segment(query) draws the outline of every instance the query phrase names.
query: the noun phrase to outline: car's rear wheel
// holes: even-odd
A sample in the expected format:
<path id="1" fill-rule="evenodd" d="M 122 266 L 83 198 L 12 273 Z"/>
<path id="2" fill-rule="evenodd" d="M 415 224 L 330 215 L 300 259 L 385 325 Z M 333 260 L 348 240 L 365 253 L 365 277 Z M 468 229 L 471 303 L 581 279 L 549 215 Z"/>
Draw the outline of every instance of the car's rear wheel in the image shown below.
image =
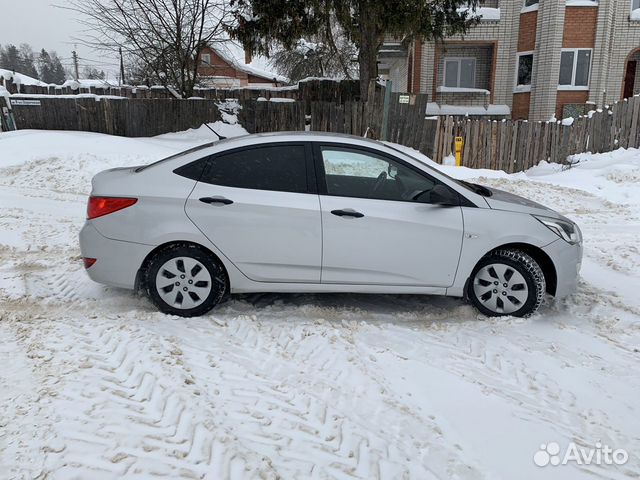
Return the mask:
<path id="1" fill-rule="evenodd" d="M 146 284 L 149 297 L 159 310 L 165 313 L 186 317 L 203 315 L 220 302 L 228 288 L 227 276 L 222 265 L 206 251 L 194 245 L 182 244 L 169 246 L 157 252 L 151 260 L 146 273 Z"/>
<path id="2" fill-rule="evenodd" d="M 522 317 L 528 316 L 536 312 L 543 300 L 546 289 L 546 284 L 544 274 L 537 262 L 529 255 L 519 250 L 509 249 L 500 249 L 492 252 L 481 259 L 472 274 L 468 286 L 467 295 L 476 308 L 486 315 L 491 316 L 504 316 L 508 315 Z"/>

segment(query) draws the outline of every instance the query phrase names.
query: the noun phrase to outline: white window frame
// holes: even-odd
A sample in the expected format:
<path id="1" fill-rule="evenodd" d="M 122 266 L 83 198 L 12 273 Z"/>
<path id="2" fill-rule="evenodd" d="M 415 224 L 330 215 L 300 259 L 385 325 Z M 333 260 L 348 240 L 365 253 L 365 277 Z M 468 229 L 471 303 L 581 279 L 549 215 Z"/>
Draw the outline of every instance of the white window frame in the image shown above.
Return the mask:
<path id="1" fill-rule="evenodd" d="M 443 81 L 442 86 L 447 88 L 474 89 L 476 88 L 476 79 L 477 59 L 474 57 L 444 57 L 443 66 Z M 461 87 L 460 84 L 461 66 L 461 62 L 467 60 L 473 60 L 473 87 Z M 448 61 L 454 61 L 458 62 L 458 73 L 456 81 L 457 87 L 448 87 L 446 82 L 447 78 L 447 70 L 446 66 Z"/>
<path id="2" fill-rule="evenodd" d="M 565 90 L 586 91 L 590 91 L 590 85 L 593 62 L 593 48 L 563 48 L 560 52 L 574 52 L 573 60 L 572 73 L 572 80 L 570 85 L 561 85 L 559 82 L 559 76 L 558 79 L 558 90 Z M 577 70 L 578 51 L 590 51 L 588 77 L 586 86 L 576 86 L 575 82 Z"/>
<path id="3" fill-rule="evenodd" d="M 209 53 L 201 53 L 201 65 L 206 67 L 210 67 L 211 65 L 211 54 Z"/>
<path id="4" fill-rule="evenodd" d="M 535 4 L 527 6 L 526 4 L 526 0 L 522 0 L 522 8 L 521 13 L 526 13 L 534 11 L 537 11 L 539 8 L 539 1 L 541 0 L 538 0 Z"/>
<path id="5" fill-rule="evenodd" d="M 531 91 L 531 84 L 527 85 L 518 85 L 518 79 L 519 67 L 520 57 L 529 55 L 533 55 L 532 70 L 532 76 L 531 81 L 533 84 L 534 73 L 533 62 L 535 62 L 535 51 L 532 50 L 530 51 L 517 52 L 516 59 L 515 73 L 514 82 L 514 93 L 518 93 L 529 92 Z"/>

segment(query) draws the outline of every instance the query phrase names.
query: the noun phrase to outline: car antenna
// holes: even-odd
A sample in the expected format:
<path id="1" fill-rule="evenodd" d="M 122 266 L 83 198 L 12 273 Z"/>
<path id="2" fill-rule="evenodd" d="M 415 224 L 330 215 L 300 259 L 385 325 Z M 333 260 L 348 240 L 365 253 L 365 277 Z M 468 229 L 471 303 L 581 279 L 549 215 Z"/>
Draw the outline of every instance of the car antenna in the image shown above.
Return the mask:
<path id="1" fill-rule="evenodd" d="M 204 123 L 205 126 L 210 130 L 221 140 L 227 139 L 227 137 L 223 136 L 222 136 L 216 132 L 213 128 L 208 125 L 210 124 Z"/>

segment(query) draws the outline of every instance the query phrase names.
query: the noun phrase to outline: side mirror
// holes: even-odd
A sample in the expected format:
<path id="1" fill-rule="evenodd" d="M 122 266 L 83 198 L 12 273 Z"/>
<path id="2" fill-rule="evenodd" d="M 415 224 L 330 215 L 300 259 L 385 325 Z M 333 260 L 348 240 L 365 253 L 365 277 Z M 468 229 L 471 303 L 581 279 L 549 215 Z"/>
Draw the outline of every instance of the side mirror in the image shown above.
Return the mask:
<path id="1" fill-rule="evenodd" d="M 437 184 L 430 192 L 429 202 L 428 203 L 436 205 L 447 206 L 459 206 L 460 202 L 458 194 L 454 191 L 446 186 L 441 184 Z"/>
<path id="2" fill-rule="evenodd" d="M 434 205 L 441 205 L 444 207 L 456 207 L 460 205 L 460 198 L 456 192 L 445 186 L 437 183 L 433 188 L 422 193 L 416 198 L 417 201 Z"/>

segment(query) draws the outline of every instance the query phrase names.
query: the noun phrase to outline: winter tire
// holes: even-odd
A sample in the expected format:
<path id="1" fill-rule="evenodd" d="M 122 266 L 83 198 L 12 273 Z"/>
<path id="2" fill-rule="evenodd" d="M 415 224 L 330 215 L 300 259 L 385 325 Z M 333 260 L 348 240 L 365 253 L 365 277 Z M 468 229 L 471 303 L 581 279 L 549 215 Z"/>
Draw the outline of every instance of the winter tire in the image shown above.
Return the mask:
<path id="1" fill-rule="evenodd" d="M 146 284 L 148 296 L 157 308 L 164 313 L 187 317 L 199 316 L 205 314 L 218 304 L 224 296 L 228 289 L 227 275 L 222 265 L 206 251 L 194 245 L 182 244 L 172 245 L 157 252 L 151 260 L 146 273 Z"/>
<path id="2" fill-rule="evenodd" d="M 502 249 L 494 251 L 482 258 L 474 270 L 468 283 L 467 295 L 475 307 L 482 313 L 488 316 L 509 316 L 525 317 L 531 315 L 537 311 L 543 300 L 546 289 L 545 277 L 538 263 L 530 256 L 522 251 L 511 249 Z"/>

